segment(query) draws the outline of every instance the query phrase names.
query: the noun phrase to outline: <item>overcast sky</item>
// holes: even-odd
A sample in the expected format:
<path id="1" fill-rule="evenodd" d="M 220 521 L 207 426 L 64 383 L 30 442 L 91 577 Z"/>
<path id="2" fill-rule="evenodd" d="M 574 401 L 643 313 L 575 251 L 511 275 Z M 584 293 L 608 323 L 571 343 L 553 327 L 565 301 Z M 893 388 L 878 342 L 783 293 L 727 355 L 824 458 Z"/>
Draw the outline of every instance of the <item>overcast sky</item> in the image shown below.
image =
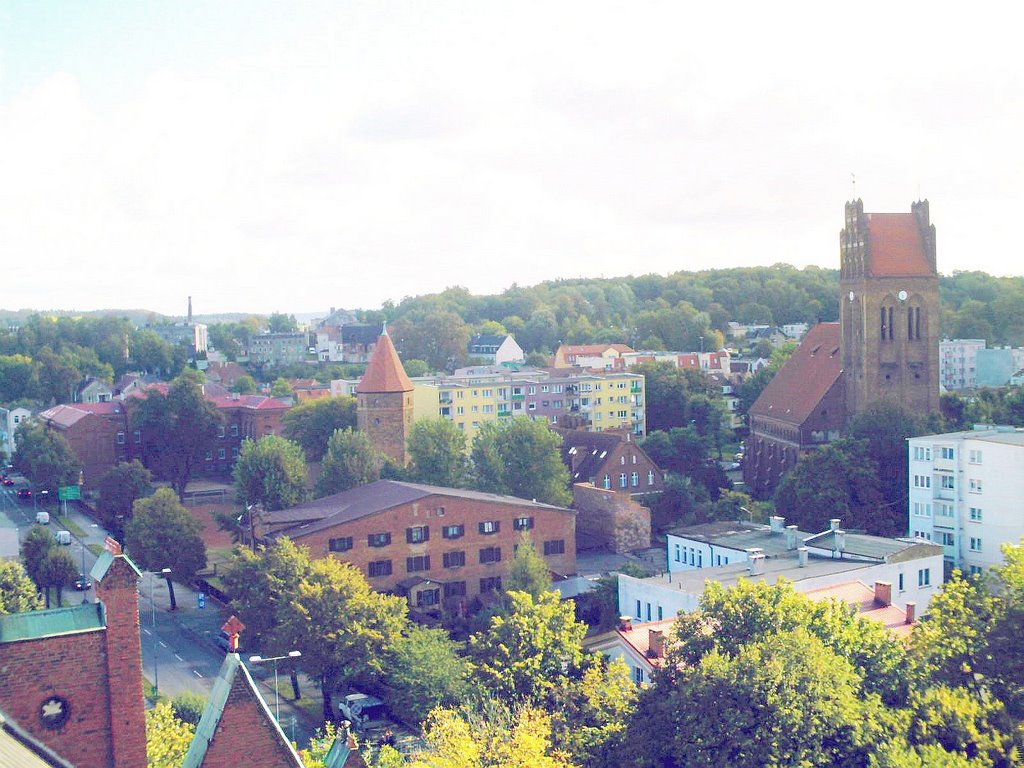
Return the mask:
<path id="1" fill-rule="evenodd" d="M 302 312 L 363 307 L 459 285 L 481 294 L 555 278 L 594 277 L 777 263 L 837 267 L 843 204 L 857 193 L 869 211 L 907 211 L 917 197 L 928 197 L 937 231 L 940 272 L 977 268 L 999 275 L 1022 273 L 1018 235 L 1024 148 L 1024 69 L 1016 22 L 958 4 L 948 15 L 933 3 L 784 3 L 432 1 L 233 2 L 0 0 L 0 309 L 141 308 L 182 315 L 190 294 L 196 311 Z"/>

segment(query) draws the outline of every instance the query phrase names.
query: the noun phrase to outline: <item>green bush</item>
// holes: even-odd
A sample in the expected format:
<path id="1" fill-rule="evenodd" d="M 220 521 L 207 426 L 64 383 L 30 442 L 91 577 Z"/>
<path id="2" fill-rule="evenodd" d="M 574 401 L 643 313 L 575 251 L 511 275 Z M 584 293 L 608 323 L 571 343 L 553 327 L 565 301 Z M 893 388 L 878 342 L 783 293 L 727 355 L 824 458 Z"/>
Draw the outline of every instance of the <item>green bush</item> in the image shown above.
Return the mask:
<path id="1" fill-rule="evenodd" d="M 197 725 L 199 721 L 207 703 L 206 697 L 191 691 L 187 691 L 172 697 L 171 704 L 175 716 L 179 719 L 193 725 Z"/>

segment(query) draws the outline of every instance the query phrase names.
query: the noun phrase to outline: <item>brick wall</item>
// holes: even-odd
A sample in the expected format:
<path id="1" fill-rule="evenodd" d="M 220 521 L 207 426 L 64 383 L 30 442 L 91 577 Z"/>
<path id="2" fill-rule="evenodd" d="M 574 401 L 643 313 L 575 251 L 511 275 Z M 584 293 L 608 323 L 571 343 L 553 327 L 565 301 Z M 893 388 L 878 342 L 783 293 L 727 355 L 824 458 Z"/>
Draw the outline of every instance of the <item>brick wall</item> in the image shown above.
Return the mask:
<path id="1" fill-rule="evenodd" d="M 64 430 L 58 430 L 68 441 L 82 465 L 84 482 L 86 489 L 94 489 L 105 474 L 119 461 L 128 460 L 128 450 L 131 439 L 124 414 L 88 414 Z M 122 433 L 122 441 L 118 443 L 118 433 Z"/>
<path id="2" fill-rule="evenodd" d="M 628 494 L 597 488 L 587 482 L 573 485 L 574 505 L 577 511 L 577 532 L 593 537 L 616 552 L 620 553 L 649 547 L 651 543 L 651 517 L 648 509 L 630 498 Z"/>
<path id="3" fill-rule="evenodd" d="M 4 644 L 0 649 L 0 708 L 29 733 L 79 768 L 112 768 L 115 764 L 113 756 L 109 690 L 107 684 L 105 632 L 101 629 L 87 632 Z M 40 716 L 42 704 L 53 696 L 64 698 L 69 704 L 69 718 L 57 731 L 45 728 Z"/>
<path id="4" fill-rule="evenodd" d="M 359 431 L 364 432 L 376 448 L 403 466 L 409 462 L 406 442 L 412 426 L 413 410 L 413 392 L 391 392 L 389 393 L 357 393 L 357 423 Z"/>
<path id="5" fill-rule="evenodd" d="M 576 521 L 573 511 L 558 508 L 483 501 L 436 495 L 294 539 L 297 543 L 310 548 L 313 557 L 335 556 L 358 567 L 365 574 L 369 574 L 369 563 L 391 560 L 391 575 L 369 577 L 370 584 L 377 590 L 394 590 L 398 583 L 412 576 L 426 578 L 443 583 L 465 582 L 467 599 L 480 594 L 480 580 L 493 577 L 506 578 L 520 534 L 515 528 L 516 518 L 533 517 L 533 527 L 529 532 L 539 553 L 544 554 L 545 542 L 562 541 L 565 552 L 545 556 L 551 570 L 561 574 L 573 574 L 576 569 L 575 531 Z M 430 539 L 421 543 L 407 543 L 407 528 L 428 526 Z M 407 557 L 430 556 L 430 569 L 412 572 L 407 571 Z M 501 561 L 481 564 L 480 549 L 501 548 Z M 465 552 L 465 565 L 444 567 L 444 553 Z M 352 549 L 342 552 L 330 552 L 330 539 L 352 538 Z M 387 546 L 373 547 L 367 542 L 370 534 L 391 533 L 391 542 Z M 443 527 L 464 525 L 464 535 L 454 539 L 443 538 Z M 479 523 L 492 521 L 500 523 L 496 533 L 486 534 L 480 532 Z"/>

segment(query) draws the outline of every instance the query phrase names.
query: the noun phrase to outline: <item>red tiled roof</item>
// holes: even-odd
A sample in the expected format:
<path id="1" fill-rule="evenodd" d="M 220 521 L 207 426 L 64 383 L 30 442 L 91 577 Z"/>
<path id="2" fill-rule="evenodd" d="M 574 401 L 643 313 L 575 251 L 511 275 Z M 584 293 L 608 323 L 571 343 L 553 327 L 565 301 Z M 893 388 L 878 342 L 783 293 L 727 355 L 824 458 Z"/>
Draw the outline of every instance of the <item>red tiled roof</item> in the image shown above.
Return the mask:
<path id="1" fill-rule="evenodd" d="M 38 414 L 40 418 L 58 427 L 68 427 L 90 414 L 101 415 L 119 414 L 123 412 L 123 403 L 116 401 L 107 401 L 109 402 L 63 404 L 57 405 Z"/>
<path id="2" fill-rule="evenodd" d="M 630 353 L 634 351 L 629 345 L 613 343 L 611 344 L 566 345 L 562 345 L 560 351 L 568 355 L 601 355 L 610 348 L 620 353 Z"/>
<path id="3" fill-rule="evenodd" d="M 836 599 L 855 608 L 859 616 L 880 622 L 896 635 L 905 636 L 911 633 L 913 625 L 906 622 L 906 609 L 892 604 L 884 605 L 876 601 L 873 587 L 859 581 L 851 581 L 811 590 L 804 594 L 816 601 Z"/>
<path id="4" fill-rule="evenodd" d="M 869 236 L 871 260 L 870 271 L 873 276 L 924 276 L 934 274 L 928 259 L 916 216 L 912 213 L 866 213 L 865 217 Z"/>
<path id="5" fill-rule="evenodd" d="M 776 374 L 749 410 L 750 416 L 764 416 L 795 424 L 802 424 L 842 375 L 842 360 L 840 352 L 840 323 L 819 323 L 810 329 L 796 351 Z"/>
<path id="6" fill-rule="evenodd" d="M 627 630 L 620 629 L 616 630 L 620 637 L 640 655 L 646 659 L 652 666 L 660 666 L 665 660 L 661 657 L 651 658 L 649 654 L 650 648 L 650 630 L 662 631 L 667 638 L 676 622 L 676 618 L 657 621 L 631 624 L 631 629 Z"/>
<path id="7" fill-rule="evenodd" d="M 376 393 L 405 392 L 412 391 L 414 387 L 404 369 L 389 335 L 385 332 L 380 335 L 364 374 L 356 390 L 360 393 Z"/>

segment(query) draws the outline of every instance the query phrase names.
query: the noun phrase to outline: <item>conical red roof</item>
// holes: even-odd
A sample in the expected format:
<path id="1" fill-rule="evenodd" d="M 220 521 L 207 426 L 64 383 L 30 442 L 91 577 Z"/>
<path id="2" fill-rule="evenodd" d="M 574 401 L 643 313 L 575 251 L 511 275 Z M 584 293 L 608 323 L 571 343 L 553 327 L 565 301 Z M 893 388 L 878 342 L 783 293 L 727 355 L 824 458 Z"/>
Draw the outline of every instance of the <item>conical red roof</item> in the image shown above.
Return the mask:
<path id="1" fill-rule="evenodd" d="M 406 373 L 391 339 L 385 331 L 380 335 L 363 377 L 356 391 L 360 393 L 384 393 L 413 391 L 414 387 Z"/>

